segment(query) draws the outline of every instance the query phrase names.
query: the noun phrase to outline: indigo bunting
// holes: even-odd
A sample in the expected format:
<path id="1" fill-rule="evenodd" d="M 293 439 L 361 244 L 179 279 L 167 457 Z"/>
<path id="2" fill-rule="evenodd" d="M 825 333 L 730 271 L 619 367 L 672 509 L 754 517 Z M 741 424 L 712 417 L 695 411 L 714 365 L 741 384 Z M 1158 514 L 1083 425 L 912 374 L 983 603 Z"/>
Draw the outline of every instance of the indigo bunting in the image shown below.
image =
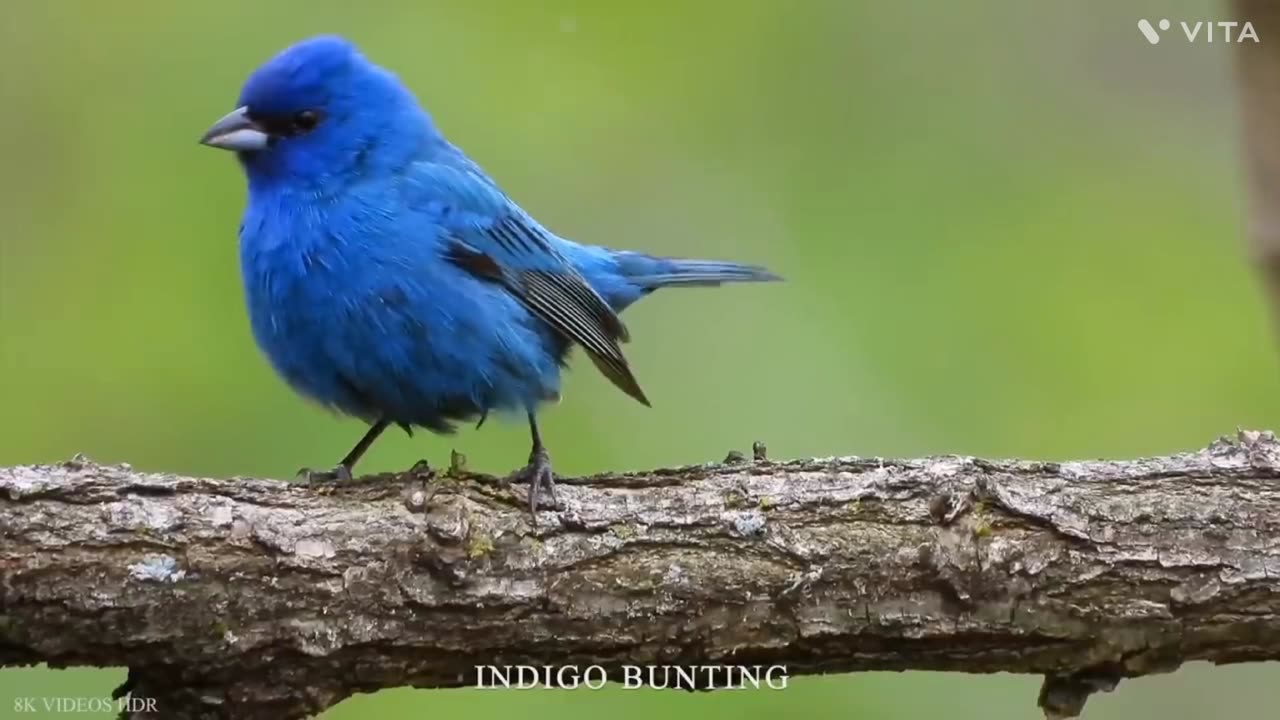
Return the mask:
<path id="1" fill-rule="evenodd" d="M 235 152 L 247 178 L 248 196 L 239 231 L 240 266 L 253 337 L 277 373 L 300 394 L 371 425 L 333 471 L 317 474 L 346 479 L 361 456 L 392 423 L 409 433 L 417 426 L 444 435 L 459 421 L 484 421 L 492 410 L 525 413 L 533 441 L 528 465 L 515 476 L 529 482 L 528 505 L 535 520 L 541 490 L 556 505 L 553 469 L 535 417 L 540 404 L 559 398 L 560 373 L 571 347 L 577 344 L 612 384 L 644 405 L 650 405 L 619 347 L 629 336 L 617 314 L 657 288 L 780 279 L 761 267 L 724 262 L 670 258 L 575 243 L 550 232 L 511 200 L 479 166 L 445 139 L 408 89 L 391 73 L 367 60 L 349 41 L 325 35 L 290 46 L 254 71 L 243 86 L 234 110 L 214 123 L 201 139 L 202 144 Z"/>

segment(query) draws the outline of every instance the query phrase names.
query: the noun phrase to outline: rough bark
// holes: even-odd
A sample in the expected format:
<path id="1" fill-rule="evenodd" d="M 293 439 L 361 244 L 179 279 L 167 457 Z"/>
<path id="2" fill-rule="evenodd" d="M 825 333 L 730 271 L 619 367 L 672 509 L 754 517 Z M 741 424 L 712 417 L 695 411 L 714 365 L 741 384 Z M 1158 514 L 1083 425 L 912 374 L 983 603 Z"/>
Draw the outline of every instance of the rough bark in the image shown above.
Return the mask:
<path id="1" fill-rule="evenodd" d="M 134 697 L 154 698 L 163 718 L 299 718 L 326 708 L 352 693 L 396 686 L 450 687 L 474 684 L 478 665 L 601 665 L 616 680 L 624 665 L 786 664 L 790 674 L 905 669 L 1045 674 L 1040 702 L 1050 716 L 1076 715 L 1090 692 L 1113 687 L 1121 678 L 1173 670 L 1186 661 L 1238 662 L 1280 659 L 1280 445 L 1271 433 L 1242 433 L 1199 452 L 1134 461 L 1038 462 L 942 457 L 913 460 L 837 458 L 771 462 L 762 456 L 709 465 L 560 480 L 560 510 L 542 510 L 538 527 L 530 525 L 522 488 L 464 471 L 375 476 L 338 486 L 308 487 L 272 480 L 191 478 L 88 463 L 0 468 L 0 664 L 129 666 Z"/>
<path id="2" fill-rule="evenodd" d="M 1248 191 L 1247 234 L 1252 255 L 1269 296 L 1273 317 L 1280 329 L 1280 137 L 1275 126 L 1280 115 L 1280 4 L 1270 0 L 1232 0 L 1233 19 L 1251 22 L 1260 41 L 1235 43 L 1242 132 L 1243 136 L 1242 149 Z"/>

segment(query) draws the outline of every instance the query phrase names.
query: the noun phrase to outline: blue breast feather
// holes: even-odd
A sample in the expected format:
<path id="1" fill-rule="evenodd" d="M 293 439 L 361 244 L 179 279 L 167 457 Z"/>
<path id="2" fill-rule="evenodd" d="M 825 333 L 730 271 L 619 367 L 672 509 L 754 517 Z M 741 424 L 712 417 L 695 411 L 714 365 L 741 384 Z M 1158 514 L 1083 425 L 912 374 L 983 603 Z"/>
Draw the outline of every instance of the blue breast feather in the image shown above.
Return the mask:
<path id="1" fill-rule="evenodd" d="M 448 433 L 454 420 L 466 420 L 491 410 L 528 410 L 559 394 L 559 371 L 567 346 L 500 286 L 478 278 L 442 258 L 446 229 L 439 219 L 443 207 L 429 203 L 419 207 L 387 208 L 383 190 L 369 185 L 347 193 L 342 203 L 301 203 L 284 192 L 250 202 L 241 231 L 241 262 L 253 335 L 277 371 L 299 392 L 345 413 L 370 420 L 385 416 L 397 423 Z"/>

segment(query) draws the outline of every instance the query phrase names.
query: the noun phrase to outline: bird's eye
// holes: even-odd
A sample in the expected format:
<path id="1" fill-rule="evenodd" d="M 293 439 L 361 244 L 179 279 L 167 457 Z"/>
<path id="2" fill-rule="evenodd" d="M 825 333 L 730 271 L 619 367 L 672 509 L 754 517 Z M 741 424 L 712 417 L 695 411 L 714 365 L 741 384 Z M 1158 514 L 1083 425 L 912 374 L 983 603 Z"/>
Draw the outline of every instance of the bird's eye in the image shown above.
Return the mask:
<path id="1" fill-rule="evenodd" d="M 320 115 L 317 111 L 311 110 L 303 110 L 298 112 L 293 116 L 292 121 L 295 130 L 302 132 L 307 132 L 315 128 L 320 122 Z"/>

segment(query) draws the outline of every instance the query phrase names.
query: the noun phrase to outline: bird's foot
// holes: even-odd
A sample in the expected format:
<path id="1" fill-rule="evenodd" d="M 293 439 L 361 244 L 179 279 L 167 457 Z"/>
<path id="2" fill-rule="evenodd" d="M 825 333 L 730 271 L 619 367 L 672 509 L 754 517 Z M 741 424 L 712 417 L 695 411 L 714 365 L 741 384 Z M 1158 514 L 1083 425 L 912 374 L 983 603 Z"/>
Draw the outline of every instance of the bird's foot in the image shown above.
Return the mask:
<path id="1" fill-rule="evenodd" d="M 299 470 L 297 474 L 298 479 L 305 483 L 311 484 L 328 483 L 326 482 L 339 483 L 350 482 L 353 478 L 350 467 L 340 464 L 330 470 L 324 471 L 319 471 L 304 467 Z"/>
<path id="2" fill-rule="evenodd" d="M 536 524 L 536 516 L 543 490 L 552 508 L 558 508 L 559 504 L 556 496 L 553 471 L 549 455 L 545 448 L 538 447 L 531 452 L 528 465 L 515 474 L 515 480 L 529 482 L 529 508 L 534 524 Z"/>

